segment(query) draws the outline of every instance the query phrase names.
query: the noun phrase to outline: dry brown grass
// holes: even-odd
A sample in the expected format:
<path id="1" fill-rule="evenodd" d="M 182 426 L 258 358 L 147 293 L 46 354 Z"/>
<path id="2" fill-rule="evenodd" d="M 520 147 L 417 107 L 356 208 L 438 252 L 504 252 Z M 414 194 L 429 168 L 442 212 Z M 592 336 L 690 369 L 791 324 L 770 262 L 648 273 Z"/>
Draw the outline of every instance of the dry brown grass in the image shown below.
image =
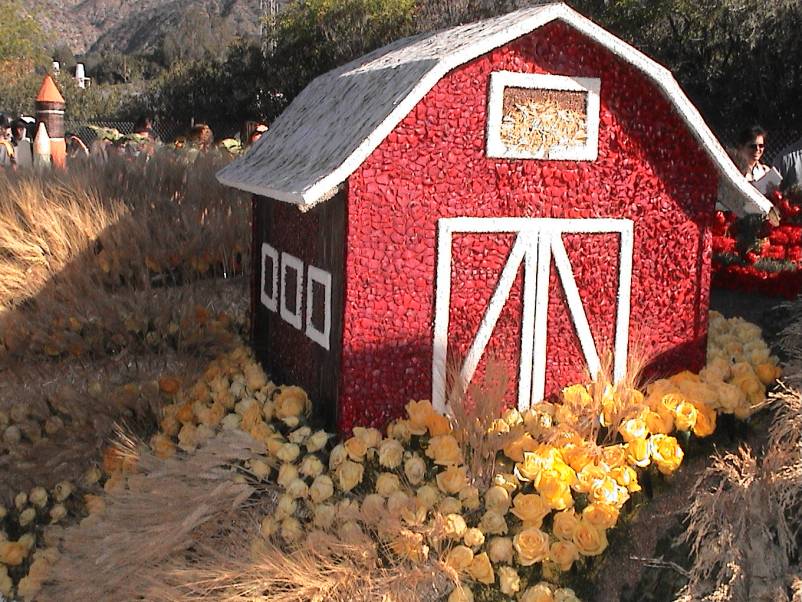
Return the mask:
<path id="1" fill-rule="evenodd" d="M 789 580 L 792 564 L 798 553 L 797 541 L 802 525 L 800 506 L 802 498 L 802 395 L 797 391 L 783 387 L 772 395 L 774 413 L 768 443 L 760 459 L 744 446 L 738 452 L 714 456 L 711 464 L 695 485 L 688 517 L 688 527 L 683 539 L 690 544 L 694 560 L 688 585 L 682 590 L 680 600 L 689 601 L 749 600 L 778 602 L 789 599 Z"/>
<path id="2" fill-rule="evenodd" d="M 161 461 L 142 445 L 121 441 L 126 453 L 135 456 L 138 472 L 128 477 L 127 486 L 106 496 L 106 509 L 65 531 L 62 554 L 40 596 L 41 600 L 134 600 L 146 593 L 154 576 L 167 560 L 195 546 L 205 524 L 224 522 L 241 507 L 254 491 L 248 484 L 235 481 L 231 464 L 253 457 L 263 452 L 263 446 L 241 431 L 226 431 L 213 438 L 191 455 L 180 455 Z"/>

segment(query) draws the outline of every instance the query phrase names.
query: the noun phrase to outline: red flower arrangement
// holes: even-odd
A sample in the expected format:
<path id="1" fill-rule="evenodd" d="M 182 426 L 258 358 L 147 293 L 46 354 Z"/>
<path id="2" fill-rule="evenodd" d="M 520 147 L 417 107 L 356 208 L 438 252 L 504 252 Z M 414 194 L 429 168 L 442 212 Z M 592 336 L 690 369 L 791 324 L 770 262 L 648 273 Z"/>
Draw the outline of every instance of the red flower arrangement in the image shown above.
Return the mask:
<path id="1" fill-rule="evenodd" d="M 717 211 L 711 230 L 713 235 L 713 286 L 726 289 L 757 293 L 769 296 L 796 297 L 802 289 L 802 206 L 797 199 L 792 199 L 775 190 L 769 197 L 780 215 L 780 225 L 773 226 L 767 222 L 750 217 L 738 219 L 732 212 Z"/>

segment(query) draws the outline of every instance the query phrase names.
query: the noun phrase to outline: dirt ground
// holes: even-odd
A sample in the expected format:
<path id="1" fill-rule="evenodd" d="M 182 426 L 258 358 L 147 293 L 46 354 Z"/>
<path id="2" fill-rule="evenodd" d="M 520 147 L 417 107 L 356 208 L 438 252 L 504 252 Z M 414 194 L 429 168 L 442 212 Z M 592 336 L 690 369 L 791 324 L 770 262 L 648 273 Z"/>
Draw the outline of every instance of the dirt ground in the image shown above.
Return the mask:
<path id="1" fill-rule="evenodd" d="M 713 451 L 735 450 L 744 440 L 757 448 L 766 437 L 768 422 L 765 416 L 755 415 L 747 425 L 731 420 L 722 420 L 716 434 L 703 446 L 687 450 L 685 464 L 674 476 L 669 486 L 656 484 L 653 496 L 640 506 L 630 521 L 617 526 L 615 536 L 595 573 L 597 577 L 582 594 L 584 599 L 593 602 L 668 602 L 674 600 L 678 591 L 686 582 L 683 572 L 690 563 L 688 547 L 678 541 L 684 530 L 683 521 L 690 503 L 690 494 L 696 481 L 704 470 Z M 710 307 L 728 317 L 739 316 L 762 327 L 767 341 L 772 348 L 777 349 L 773 342 L 779 331 L 787 325 L 787 315 L 783 308 L 786 300 L 722 290 L 713 290 Z"/>

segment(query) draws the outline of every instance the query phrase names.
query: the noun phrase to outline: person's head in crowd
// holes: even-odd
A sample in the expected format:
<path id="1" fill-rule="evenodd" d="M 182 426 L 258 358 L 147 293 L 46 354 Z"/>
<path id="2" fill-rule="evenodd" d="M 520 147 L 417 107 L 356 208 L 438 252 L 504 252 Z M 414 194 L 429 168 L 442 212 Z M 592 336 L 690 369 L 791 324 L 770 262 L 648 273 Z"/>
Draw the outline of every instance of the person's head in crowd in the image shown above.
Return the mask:
<path id="1" fill-rule="evenodd" d="M 264 133 L 268 131 L 268 126 L 262 123 L 258 124 L 250 135 L 247 141 L 247 145 L 249 146 L 259 140 Z"/>
<path id="2" fill-rule="evenodd" d="M 197 124 L 191 128 L 186 138 L 187 144 L 203 151 L 209 150 L 213 147 L 214 139 L 213 133 L 210 127 L 206 124 Z"/>
<path id="3" fill-rule="evenodd" d="M 133 132 L 139 135 L 146 136 L 154 141 L 156 137 L 153 129 L 153 119 L 148 115 L 142 115 L 135 123 Z"/>
<path id="4" fill-rule="evenodd" d="M 11 125 L 11 130 L 12 136 L 15 142 L 19 142 L 27 138 L 27 124 L 24 120 L 20 119 L 16 119 Z"/>
<path id="5" fill-rule="evenodd" d="M 754 125 L 739 132 L 736 141 L 736 151 L 738 165 L 742 172 L 746 173 L 760 163 L 765 151 L 765 146 L 767 135 L 765 130 L 760 125 Z"/>
<path id="6" fill-rule="evenodd" d="M 8 117 L 4 114 L 0 114 L 0 140 L 10 141 L 11 137 L 11 123 Z"/>

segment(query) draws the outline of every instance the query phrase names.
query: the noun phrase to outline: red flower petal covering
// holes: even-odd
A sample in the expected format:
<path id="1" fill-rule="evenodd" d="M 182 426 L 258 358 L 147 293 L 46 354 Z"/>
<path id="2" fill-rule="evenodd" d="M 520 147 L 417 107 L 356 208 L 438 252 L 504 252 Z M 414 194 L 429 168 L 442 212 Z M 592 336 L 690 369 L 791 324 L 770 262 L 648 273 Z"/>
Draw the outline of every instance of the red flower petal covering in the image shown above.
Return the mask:
<path id="1" fill-rule="evenodd" d="M 349 178 L 347 253 L 340 428 L 347 431 L 355 424 L 379 426 L 402 414 L 406 401 L 430 397 L 436 262 L 436 224 L 441 217 L 485 217 L 628 218 L 635 222 L 630 343 L 660 358 L 661 368 L 670 372 L 701 369 L 705 352 L 713 219 L 717 176 L 712 164 L 658 90 L 635 69 L 562 23 L 554 23 L 458 68 L 442 79 Z M 501 70 L 601 78 L 599 157 L 594 162 L 492 159 L 484 155 L 489 74 Z M 464 234 L 454 235 L 449 356 L 460 359 L 473 340 L 512 243 L 512 236 Z M 597 347 L 602 352 L 611 348 L 617 299 L 618 241 L 615 235 L 565 235 L 564 240 Z M 585 380 L 585 364 L 555 271 L 552 266 L 548 326 L 547 392 L 556 392 L 564 385 Z M 517 383 L 522 276 L 520 272 L 485 353 L 503 359 L 508 369 L 507 403 L 513 403 Z M 481 377 L 487 363 L 483 359 L 475 378 Z"/>

